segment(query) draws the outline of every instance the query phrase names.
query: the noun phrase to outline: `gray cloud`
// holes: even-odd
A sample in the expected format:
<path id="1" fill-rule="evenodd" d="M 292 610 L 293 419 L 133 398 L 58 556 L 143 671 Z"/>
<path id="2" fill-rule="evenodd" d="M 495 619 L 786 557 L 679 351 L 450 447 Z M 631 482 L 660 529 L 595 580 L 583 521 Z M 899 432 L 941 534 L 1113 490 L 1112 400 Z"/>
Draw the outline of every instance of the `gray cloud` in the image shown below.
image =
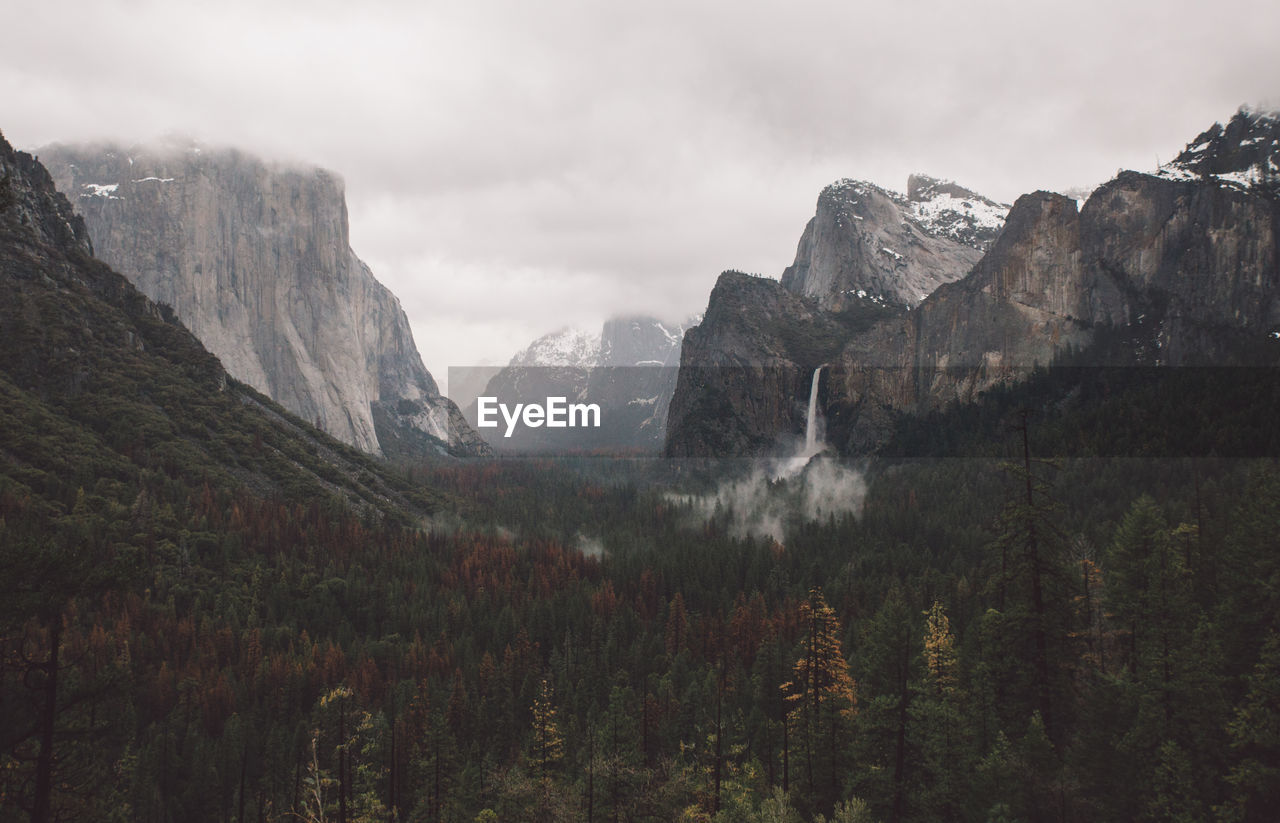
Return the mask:
<path id="1" fill-rule="evenodd" d="M 1280 52 L 1273 47 L 1280 9 L 1250 0 L 1219 1 L 1210 14 L 1190 2 L 1078 2 L 1068 5 L 1018 2 L 913 0 L 897 3 L 603 2 L 586 0 L 338 3 L 10 2 L 5 17 L 23 23 L 0 55 L 0 128 L 18 146 L 104 137 L 137 142 L 175 131 L 337 170 L 347 180 L 354 248 L 401 298 L 428 366 L 442 379 L 447 366 L 504 359 L 531 337 L 565 323 L 593 323 L 614 312 L 644 310 L 675 318 L 702 309 L 718 271 L 731 267 L 775 275 L 788 263 L 821 186 L 846 175 L 901 189 L 912 170 L 947 176 L 1007 201 L 1025 191 L 1100 183 L 1121 167 L 1149 168 L 1241 103 L 1280 103 Z"/>

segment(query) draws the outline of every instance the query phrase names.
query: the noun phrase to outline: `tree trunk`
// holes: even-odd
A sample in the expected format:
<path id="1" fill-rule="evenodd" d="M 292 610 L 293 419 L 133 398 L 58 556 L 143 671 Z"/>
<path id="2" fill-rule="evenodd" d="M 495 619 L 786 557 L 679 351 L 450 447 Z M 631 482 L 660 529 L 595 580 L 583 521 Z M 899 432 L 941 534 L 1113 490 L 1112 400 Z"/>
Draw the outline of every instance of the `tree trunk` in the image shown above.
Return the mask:
<path id="1" fill-rule="evenodd" d="M 1027 546 L 1031 566 L 1032 584 L 1033 631 L 1035 650 L 1035 668 L 1037 685 L 1038 705 L 1047 735 L 1051 741 L 1055 738 L 1052 718 L 1044 602 L 1043 596 L 1041 563 L 1034 518 L 1033 488 L 1029 447 L 1029 426 L 1025 410 L 1022 416 L 1021 430 L 1023 435 L 1028 537 Z"/>
<path id="2" fill-rule="evenodd" d="M 783 772 L 782 776 L 783 792 L 788 794 L 789 790 L 789 717 L 784 710 L 783 723 L 783 759 L 782 766 Z"/>
<path id="3" fill-rule="evenodd" d="M 37 758 L 35 793 L 31 819 L 32 823 L 49 823 L 52 819 L 52 786 L 54 751 L 54 731 L 57 712 L 58 664 L 61 630 L 61 612 L 52 621 L 49 632 L 50 648 L 48 661 L 42 665 L 47 675 L 44 688 L 46 697 L 40 716 L 40 746 Z"/>
<path id="4" fill-rule="evenodd" d="M 347 812 L 347 785 L 346 762 L 345 727 L 345 701 L 339 702 L 338 755 L 339 805 L 339 814 L 338 823 L 347 823 L 348 819 Z"/>
<path id="5" fill-rule="evenodd" d="M 244 823 L 245 815 L 245 787 L 247 766 L 248 745 L 246 741 L 242 755 L 242 760 L 239 779 L 239 794 L 237 818 L 238 823 Z"/>

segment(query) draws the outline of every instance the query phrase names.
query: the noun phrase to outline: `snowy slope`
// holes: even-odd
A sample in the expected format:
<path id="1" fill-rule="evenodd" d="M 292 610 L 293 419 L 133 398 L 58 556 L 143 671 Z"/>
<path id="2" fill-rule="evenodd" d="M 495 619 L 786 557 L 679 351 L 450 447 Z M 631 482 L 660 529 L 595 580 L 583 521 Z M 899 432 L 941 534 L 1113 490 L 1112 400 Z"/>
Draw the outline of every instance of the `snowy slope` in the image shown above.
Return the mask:
<path id="1" fill-rule="evenodd" d="M 567 327 L 547 334 L 535 340 L 527 347 L 514 355 L 508 365 L 514 367 L 549 367 L 592 368 L 598 363 L 601 349 L 601 332 Z"/>
<path id="2" fill-rule="evenodd" d="M 1280 112 L 1259 110 L 1243 106 L 1225 126 L 1216 123 L 1193 141 L 1171 162 L 1160 167 L 1156 173 L 1160 177 L 1179 180 L 1215 179 L 1221 184 L 1242 189 L 1280 195 Z"/>

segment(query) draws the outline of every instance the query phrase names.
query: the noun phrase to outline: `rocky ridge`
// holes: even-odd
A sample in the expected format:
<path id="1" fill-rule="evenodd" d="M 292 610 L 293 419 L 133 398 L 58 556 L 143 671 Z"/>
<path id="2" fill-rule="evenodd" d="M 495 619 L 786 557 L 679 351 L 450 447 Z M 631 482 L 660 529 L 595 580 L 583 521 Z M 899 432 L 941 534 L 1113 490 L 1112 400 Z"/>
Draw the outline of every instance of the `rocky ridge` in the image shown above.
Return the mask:
<path id="1" fill-rule="evenodd" d="M 1125 329 L 1136 341 L 1122 365 L 1218 365 L 1235 362 L 1252 341 L 1280 343 L 1280 208 L 1266 186 L 1221 177 L 1273 163 L 1274 152 L 1256 153 L 1258 132 L 1269 129 L 1276 116 L 1244 111 L 1226 128 L 1214 127 L 1189 147 L 1189 157 L 1237 158 L 1207 168 L 1228 169 L 1218 174 L 1147 174 L 1125 171 L 1093 192 L 1081 210 L 1074 199 L 1045 191 L 1019 197 L 994 243 L 966 277 L 940 286 L 915 308 L 849 322 L 848 307 L 834 312 L 829 301 L 791 296 L 785 284 L 726 272 L 717 284 L 703 325 L 688 332 L 665 445 L 668 456 L 747 455 L 777 450 L 803 429 L 803 394 L 814 368 L 827 364 L 819 400 L 828 419 L 828 438 L 843 454 L 869 453 L 884 441 L 898 415 L 918 415 L 971 400 L 996 385 L 1018 381 L 1067 352 L 1086 349 L 1103 330 Z"/>
<path id="2" fill-rule="evenodd" d="M 511 451 L 544 451 L 606 449 L 656 450 L 663 442 L 668 407 L 674 390 L 685 329 L 698 318 L 680 324 L 639 315 L 608 318 L 599 332 L 567 327 L 544 335 L 513 356 L 508 365 L 492 376 L 482 394 L 510 403 L 564 396 L 571 402 L 597 403 L 602 409 L 603 428 L 598 431 L 553 432 L 521 429 L 513 438 L 505 438 L 502 431 L 479 429 L 496 449 Z M 464 410 L 468 421 L 477 422 L 474 401 Z"/>
<path id="3" fill-rule="evenodd" d="M 1225 125 L 1217 124 L 1199 135 L 1171 162 L 1157 169 L 1157 176 L 1177 180 L 1214 180 L 1221 184 L 1274 197 L 1280 197 L 1280 114 L 1243 107 Z"/>

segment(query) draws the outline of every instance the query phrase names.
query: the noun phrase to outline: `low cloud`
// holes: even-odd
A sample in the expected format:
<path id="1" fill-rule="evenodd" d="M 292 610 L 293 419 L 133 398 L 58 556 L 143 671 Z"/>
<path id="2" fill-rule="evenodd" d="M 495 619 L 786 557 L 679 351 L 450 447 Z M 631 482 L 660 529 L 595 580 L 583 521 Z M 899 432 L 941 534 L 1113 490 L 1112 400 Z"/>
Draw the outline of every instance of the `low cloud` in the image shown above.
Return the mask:
<path id="1" fill-rule="evenodd" d="M 1067 15 L 995 0 L 960 4 L 931 0 L 907 4 L 667 2 L 604 4 L 577 0 L 351 4 L 286 0 L 268 3 L 107 0 L 96 4 L 21 3 L 22 36 L 10 38 L 0 57 L 1 130 L 20 148 L 99 137 L 141 142 L 174 131 L 336 170 L 347 182 L 354 248 L 402 300 L 431 370 L 507 358 L 532 337 L 568 323 L 594 323 L 626 310 L 679 318 L 701 310 L 718 272 L 731 267 L 777 276 L 788 263 L 822 186 L 849 175 L 900 189 L 912 170 L 949 176 L 1007 203 L 1024 191 L 1095 184 L 1122 167 L 1147 169 L 1243 102 L 1280 104 L 1279 6 L 1224 0 L 1208 16 L 1188 0 L 1172 0 L 1154 14 L 1146 2 L 1083 2 Z"/>
<path id="2" fill-rule="evenodd" d="M 599 538 L 587 536 L 580 533 L 576 537 L 575 545 L 577 549 L 587 556 L 597 558 L 602 558 L 605 552 L 605 547 L 603 543 Z"/>
<path id="3" fill-rule="evenodd" d="M 732 534 L 737 537 L 766 536 L 785 544 L 789 526 L 801 522 L 811 522 L 860 516 L 867 492 L 866 477 L 859 468 L 825 455 L 798 464 L 793 460 L 758 462 L 746 476 L 723 482 L 713 493 L 702 496 L 687 496 L 676 499 L 691 504 L 700 517 L 707 519 L 717 516 L 727 516 Z"/>

